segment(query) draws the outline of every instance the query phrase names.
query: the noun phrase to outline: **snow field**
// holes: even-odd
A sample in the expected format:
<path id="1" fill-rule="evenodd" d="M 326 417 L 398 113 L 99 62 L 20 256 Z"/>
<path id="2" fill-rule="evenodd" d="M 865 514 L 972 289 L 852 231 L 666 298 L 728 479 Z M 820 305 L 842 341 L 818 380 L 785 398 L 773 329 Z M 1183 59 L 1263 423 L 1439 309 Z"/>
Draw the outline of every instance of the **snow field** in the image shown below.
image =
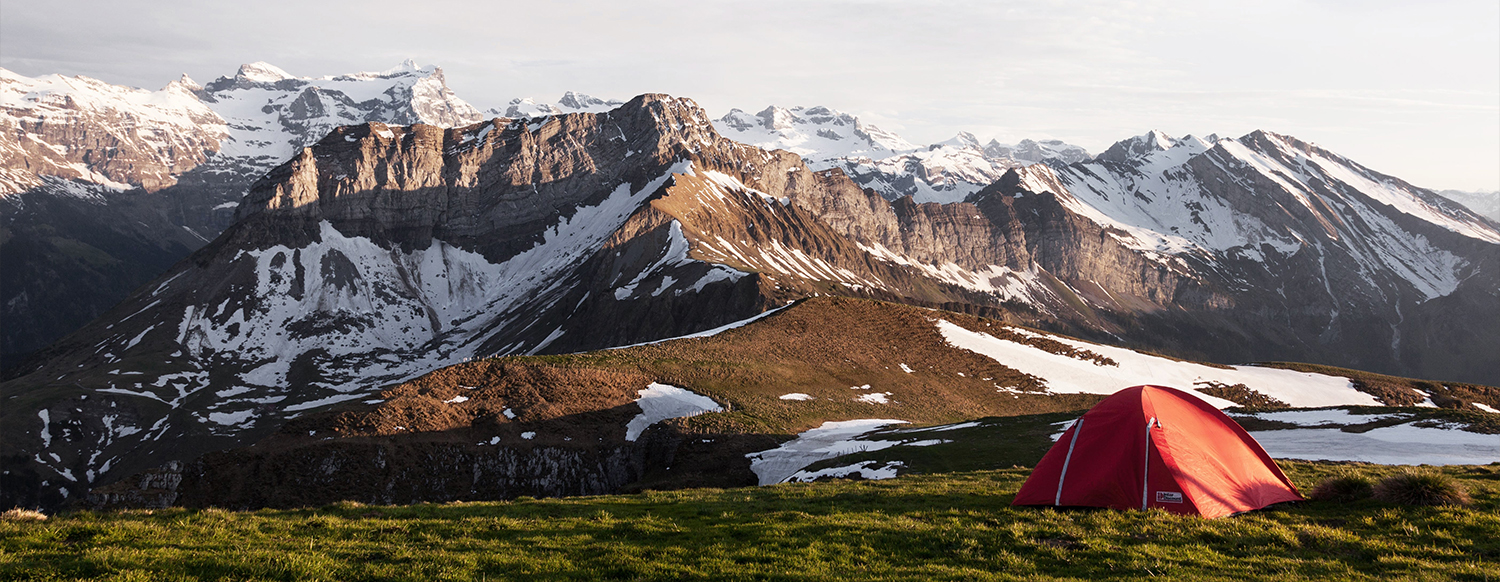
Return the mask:
<path id="1" fill-rule="evenodd" d="M 1192 391 L 1198 382 L 1218 382 L 1231 385 L 1240 384 L 1296 407 L 1314 407 L 1348 405 L 1381 406 L 1373 396 L 1357 391 L 1347 378 L 1277 369 L 1240 366 L 1224 369 L 1152 356 L 1130 350 L 1047 335 L 1051 339 L 1072 347 L 1089 351 L 1114 360 L 1119 366 L 1105 366 L 1095 362 L 1052 353 L 1026 345 L 971 331 L 940 319 L 936 325 L 943 336 L 951 345 L 989 357 L 1006 366 L 1043 379 L 1050 393 L 1110 394 L 1132 386 L 1150 384 Z M 1195 391 L 1198 397 L 1221 409 L 1238 406 L 1233 402 Z"/>
<path id="2" fill-rule="evenodd" d="M 874 467 L 879 461 L 864 461 L 847 466 L 810 471 L 800 470 L 787 478 L 782 482 L 812 482 L 824 477 L 845 478 L 855 474 L 865 479 L 888 479 L 896 477 L 898 469 L 905 464 L 901 461 L 890 461 L 879 467 Z"/>
<path id="3" fill-rule="evenodd" d="M 1356 461 L 1392 465 L 1416 465 L 1489 464 L 1500 460 L 1500 435 L 1479 434 L 1460 430 L 1402 424 L 1394 426 L 1373 429 L 1362 433 L 1352 433 L 1330 428 L 1326 429 L 1306 428 L 1263 431 L 1255 431 L 1250 433 L 1273 458 L 1343 461 Z"/>
<path id="4" fill-rule="evenodd" d="M 907 424 L 905 420 L 885 419 L 858 419 L 845 421 L 830 421 L 800 434 L 795 438 L 774 449 L 746 454 L 751 460 L 751 469 L 757 475 L 760 485 L 769 485 L 784 482 L 803 468 L 818 461 L 855 452 L 879 450 L 897 445 L 900 441 L 859 441 L 858 437 L 879 428 L 895 424 Z"/>

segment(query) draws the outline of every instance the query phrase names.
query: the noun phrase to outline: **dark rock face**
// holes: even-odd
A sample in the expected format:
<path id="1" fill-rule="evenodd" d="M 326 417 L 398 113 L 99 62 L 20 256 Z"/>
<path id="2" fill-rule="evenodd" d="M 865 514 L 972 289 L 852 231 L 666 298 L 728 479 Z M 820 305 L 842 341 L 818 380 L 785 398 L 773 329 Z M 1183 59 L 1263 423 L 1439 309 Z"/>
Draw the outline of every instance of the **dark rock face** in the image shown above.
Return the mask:
<path id="1" fill-rule="evenodd" d="M 643 459 L 632 447 L 485 447 L 452 443 L 340 443 L 335 445 L 311 446 L 270 455 L 258 455 L 250 450 L 210 454 L 188 463 L 175 462 L 89 495 L 89 504 L 98 507 L 229 507 L 239 509 L 318 506 L 343 500 L 382 505 L 467 500 L 503 500 L 520 496 L 551 497 L 616 493 L 642 477 Z"/>

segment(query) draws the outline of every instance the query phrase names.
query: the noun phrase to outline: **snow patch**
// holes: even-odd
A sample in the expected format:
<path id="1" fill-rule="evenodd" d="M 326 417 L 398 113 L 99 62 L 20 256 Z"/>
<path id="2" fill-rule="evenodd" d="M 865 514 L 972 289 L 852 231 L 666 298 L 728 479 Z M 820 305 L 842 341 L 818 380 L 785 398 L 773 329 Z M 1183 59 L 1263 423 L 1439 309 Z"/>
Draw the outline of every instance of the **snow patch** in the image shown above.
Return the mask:
<path id="1" fill-rule="evenodd" d="M 652 345 L 675 340 L 701 338 L 709 337 L 756 322 L 791 306 L 790 304 L 784 306 L 768 310 L 752 317 L 715 328 L 687 335 L 610 348 L 606 349 L 623 349 L 648 345 Z"/>
<path id="2" fill-rule="evenodd" d="M 47 448 L 50 447 L 51 440 L 49 411 L 46 409 L 40 409 L 37 414 L 42 422 L 42 427 L 39 434 L 43 442 L 43 448 Z"/>
<path id="3" fill-rule="evenodd" d="M 209 413 L 208 418 L 211 421 L 220 425 L 229 426 L 242 424 L 254 416 L 253 410 L 246 410 L 229 413 L 217 412 Z"/>
<path id="4" fill-rule="evenodd" d="M 898 441 L 857 441 L 856 437 L 885 426 L 908 423 L 904 420 L 884 419 L 859 419 L 846 421 L 829 421 L 816 428 L 801 433 L 795 438 L 774 449 L 746 454 L 751 460 L 751 470 L 757 474 L 759 485 L 769 485 L 783 482 L 803 468 L 821 460 L 856 452 L 879 450 L 897 445 Z"/>
<path id="5" fill-rule="evenodd" d="M 293 412 L 312 409 L 360 398 L 364 396 L 357 394 L 339 394 L 332 396 L 288 406 L 281 409 L 285 412 Z"/>
<path id="6" fill-rule="evenodd" d="M 633 442 L 651 425 L 663 420 L 693 416 L 708 412 L 720 412 L 724 410 L 712 399 L 681 388 L 659 383 L 651 383 L 648 387 L 638 392 L 639 396 L 635 403 L 644 411 L 627 423 L 625 440 Z"/>
<path id="7" fill-rule="evenodd" d="M 1251 417 L 1269 421 L 1281 422 L 1306 427 L 1330 425 L 1342 426 L 1363 424 L 1382 420 L 1401 419 L 1411 417 L 1407 414 L 1393 414 L 1377 415 L 1355 414 L 1343 409 L 1328 409 L 1326 410 L 1299 410 L 1264 412 L 1247 415 L 1235 415 L 1241 417 Z"/>
<path id="8" fill-rule="evenodd" d="M 854 398 L 854 401 L 869 404 L 890 404 L 891 401 L 887 398 L 893 394 L 890 392 L 875 392 L 862 395 Z"/>
<path id="9" fill-rule="evenodd" d="M 1403 424 L 1373 429 L 1362 433 L 1345 432 L 1340 430 L 1304 428 L 1280 430 L 1256 431 L 1250 433 L 1272 457 L 1312 460 L 1355 461 L 1395 465 L 1420 465 L 1488 464 L 1500 459 L 1500 435 L 1477 434 L 1455 429 L 1424 427 Z"/>
<path id="10" fill-rule="evenodd" d="M 1318 407 L 1348 405 L 1383 406 L 1373 396 L 1356 390 L 1347 378 L 1295 371 L 1249 366 L 1236 366 L 1224 369 L 1148 355 L 1130 350 L 1048 335 L 1050 339 L 1072 347 L 1099 354 L 1116 362 L 1119 366 L 1105 366 L 1095 362 L 1052 353 L 1024 344 L 996 338 L 988 334 L 974 332 L 940 319 L 936 326 L 949 344 L 989 357 L 1006 366 L 1042 379 L 1049 392 L 1056 393 L 1112 394 L 1127 387 L 1147 384 L 1174 387 L 1187 391 L 1200 382 L 1217 382 L 1231 385 L 1240 384 L 1296 407 Z M 1195 391 L 1196 396 L 1219 408 L 1235 407 L 1236 403 Z"/>
<path id="11" fill-rule="evenodd" d="M 856 474 L 862 478 L 872 480 L 896 478 L 899 468 L 906 465 L 901 461 L 890 461 L 879 467 L 874 467 L 880 462 L 876 461 L 863 461 L 848 466 L 822 469 L 815 471 L 809 471 L 799 470 L 783 482 L 812 482 L 822 478 L 846 478 Z"/>

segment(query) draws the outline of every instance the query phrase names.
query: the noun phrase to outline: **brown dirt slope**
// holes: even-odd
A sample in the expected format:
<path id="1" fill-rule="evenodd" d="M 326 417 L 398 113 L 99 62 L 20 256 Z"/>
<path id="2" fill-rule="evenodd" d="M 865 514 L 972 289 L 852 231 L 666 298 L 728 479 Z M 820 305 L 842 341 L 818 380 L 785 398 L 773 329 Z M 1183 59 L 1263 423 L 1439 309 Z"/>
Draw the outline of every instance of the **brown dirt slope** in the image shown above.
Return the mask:
<path id="1" fill-rule="evenodd" d="M 1086 408 L 1099 398 L 1092 395 L 1044 395 L 1039 380 L 979 355 L 947 345 L 933 324 L 938 319 L 1083 359 L 1106 359 L 1050 340 L 1014 334 L 993 320 L 875 301 L 837 297 L 816 297 L 799 303 L 749 325 L 705 338 L 682 339 L 644 346 L 571 355 L 493 358 L 442 369 L 382 392 L 383 403 L 312 416 L 289 424 L 284 433 L 305 435 L 308 430 L 332 430 L 343 436 L 368 436 L 487 427 L 548 421 L 595 411 L 628 406 L 647 383 L 660 381 L 715 398 L 727 412 L 697 417 L 682 423 L 696 431 L 793 434 L 831 420 L 878 417 L 932 423 Z M 874 392 L 888 393 L 889 405 L 866 404 L 855 398 Z M 790 392 L 813 396 L 808 402 L 779 399 Z"/>

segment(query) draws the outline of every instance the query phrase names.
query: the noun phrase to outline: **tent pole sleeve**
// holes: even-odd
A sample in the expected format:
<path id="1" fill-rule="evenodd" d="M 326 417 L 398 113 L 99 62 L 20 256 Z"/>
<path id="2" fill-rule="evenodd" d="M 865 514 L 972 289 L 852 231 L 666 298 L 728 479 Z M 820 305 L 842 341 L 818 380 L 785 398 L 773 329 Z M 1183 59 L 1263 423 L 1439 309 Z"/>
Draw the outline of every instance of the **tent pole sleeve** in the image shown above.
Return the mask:
<path id="1" fill-rule="evenodd" d="M 1150 432 L 1154 424 L 1156 424 L 1156 420 L 1153 416 L 1148 423 L 1146 428 L 1145 451 L 1145 455 L 1143 463 L 1143 481 L 1142 510 L 1146 510 L 1148 506 L 1149 490 L 1149 462 L 1151 441 Z"/>
<path id="2" fill-rule="evenodd" d="M 1064 463 L 1059 479 L 1054 505 L 1061 506 L 1060 502 L 1063 485 L 1067 473 L 1071 458 L 1085 418 L 1080 417 L 1076 422 L 1073 428 L 1073 433 Z"/>

